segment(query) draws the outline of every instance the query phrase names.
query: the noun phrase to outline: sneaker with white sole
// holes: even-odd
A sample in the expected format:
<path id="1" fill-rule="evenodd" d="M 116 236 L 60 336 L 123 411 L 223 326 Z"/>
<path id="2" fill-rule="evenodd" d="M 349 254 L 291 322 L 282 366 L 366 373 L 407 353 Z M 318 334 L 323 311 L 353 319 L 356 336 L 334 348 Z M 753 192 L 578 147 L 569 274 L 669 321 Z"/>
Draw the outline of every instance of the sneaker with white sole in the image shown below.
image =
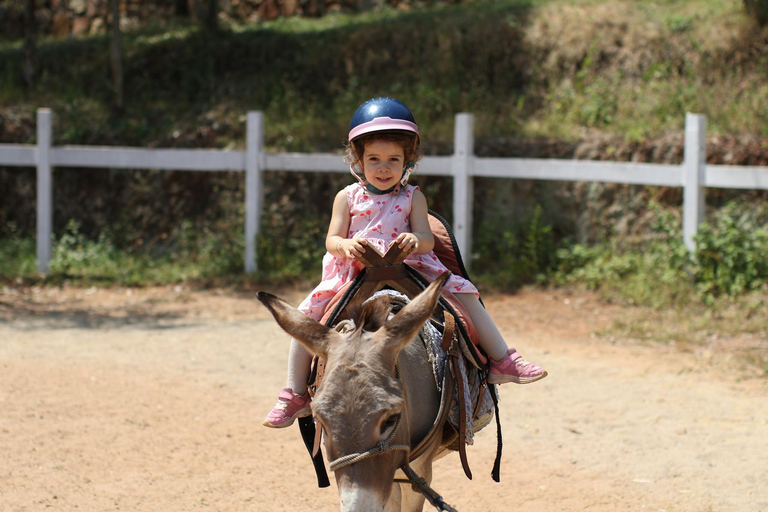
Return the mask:
<path id="1" fill-rule="evenodd" d="M 499 361 L 491 360 L 490 369 L 487 380 L 490 384 L 502 384 L 510 382 L 521 384 L 528 384 L 542 379 L 549 374 L 544 369 L 527 361 L 514 349 L 509 349 L 507 357 Z"/>
<path id="2" fill-rule="evenodd" d="M 310 408 L 311 398 L 308 392 L 302 395 L 295 394 L 291 388 L 284 388 L 280 390 L 277 403 L 267 416 L 263 423 L 264 426 L 272 428 L 283 428 L 288 427 L 293 424 L 296 418 L 306 417 L 311 415 L 311 410 Z"/>

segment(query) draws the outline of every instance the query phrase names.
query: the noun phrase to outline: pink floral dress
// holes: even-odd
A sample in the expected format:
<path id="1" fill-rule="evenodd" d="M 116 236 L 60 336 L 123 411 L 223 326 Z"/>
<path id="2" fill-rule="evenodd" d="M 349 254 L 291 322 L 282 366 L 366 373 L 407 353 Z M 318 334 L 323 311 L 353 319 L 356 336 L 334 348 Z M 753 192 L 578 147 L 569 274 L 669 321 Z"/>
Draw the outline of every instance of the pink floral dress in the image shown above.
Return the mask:
<path id="1" fill-rule="evenodd" d="M 386 253 L 391 242 L 395 240 L 400 233 L 410 232 L 410 217 L 413 192 L 417 187 L 410 185 L 401 188 L 399 194 L 392 193 L 380 195 L 371 194 L 358 183 L 345 187 L 351 220 L 347 238 L 361 237 L 369 241 L 366 250 L 376 249 L 382 255 Z M 354 259 L 337 257 L 327 252 L 323 259 L 322 281 L 300 305 L 298 309 L 317 321 L 321 319 L 329 302 L 343 286 L 355 278 L 365 266 Z M 426 254 L 408 256 L 404 262 L 421 273 L 429 280 L 433 280 L 447 269 L 431 250 Z M 478 291 L 471 282 L 457 275 L 452 275 L 444 287 L 453 293 L 472 293 L 478 295 Z"/>

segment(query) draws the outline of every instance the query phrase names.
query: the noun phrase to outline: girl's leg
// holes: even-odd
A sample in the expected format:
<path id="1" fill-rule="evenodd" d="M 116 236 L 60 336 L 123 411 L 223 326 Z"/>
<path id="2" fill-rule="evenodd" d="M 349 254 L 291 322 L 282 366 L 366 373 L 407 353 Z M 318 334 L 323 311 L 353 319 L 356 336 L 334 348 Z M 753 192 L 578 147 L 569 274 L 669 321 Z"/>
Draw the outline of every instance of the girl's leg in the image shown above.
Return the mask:
<path id="1" fill-rule="evenodd" d="M 479 343 L 491 360 L 491 368 L 488 378 L 488 382 L 494 384 L 500 384 L 508 382 L 513 382 L 521 384 L 532 383 L 547 376 L 547 372 L 542 368 L 526 361 L 514 348 L 509 348 L 492 319 L 475 294 L 464 293 L 455 295 L 467 310 L 478 333 Z"/>
<path id="2" fill-rule="evenodd" d="M 488 313 L 474 293 L 460 293 L 455 295 L 467 310 L 478 333 L 479 341 L 480 345 L 486 353 L 492 360 L 499 361 L 507 357 L 508 347 L 506 342 Z"/>
<path id="3" fill-rule="evenodd" d="M 312 354 L 300 343 L 292 338 L 289 350 L 288 367 L 286 387 L 279 392 L 277 403 L 267 416 L 263 423 L 266 427 L 277 428 L 283 428 L 292 425 L 296 418 L 308 416 L 311 414 L 310 404 L 311 400 L 307 390 L 307 381 L 309 376 Z"/>
<path id="4" fill-rule="evenodd" d="M 309 377 L 312 358 L 312 354 L 299 342 L 295 339 L 291 338 L 288 361 L 286 387 L 291 389 L 295 394 L 304 395 L 307 390 L 307 381 Z"/>

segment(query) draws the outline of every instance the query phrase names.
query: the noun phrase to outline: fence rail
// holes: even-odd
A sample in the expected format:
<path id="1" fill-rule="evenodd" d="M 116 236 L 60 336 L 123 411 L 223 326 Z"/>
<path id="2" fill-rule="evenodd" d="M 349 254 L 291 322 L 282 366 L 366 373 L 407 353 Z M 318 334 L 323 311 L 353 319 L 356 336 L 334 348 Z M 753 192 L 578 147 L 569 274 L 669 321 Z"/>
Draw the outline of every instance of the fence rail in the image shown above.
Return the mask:
<path id="1" fill-rule="evenodd" d="M 705 149 L 706 121 L 703 115 L 686 114 L 684 161 L 681 165 L 518 158 L 483 158 L 474 156 L 474 119 L 472 114 L 460 113 L 455 116 L 454 155 L 425 157 L 419 164 L 419 175 L 449 176 L 453 178 L 453 228 L 460 250 L 466 255 L 471 254 L 473 193 L 473 178 L 480 177 L 518 179 L 607 182 L 657 186 L 683 187 L 683 236 L 686 246 L 691 250 L 695 247 L 693 238 L 703 220 L 706 188 L 768 189 L 768 167 L 706 165 Z M 208 171 L 243 171 L 245 175 L 244 267 L 246 272 L 256 271 L 256 240 L 259 233 L 263 191 L 262 172 L 266 170 L 296 172 L 349 172 L 339 155 L 314 153 L 267 153 L 264 149 L 264 120 L 262 112 L 249 112 L 246 116 L 246 151 L 195 149 L 149 149 L 120 147 L 52 146 L 53 114 L 48 108 L 37 111 L 37 145 L 0 144 L 0 166 L 37 167 L 37 269 L 41 274 L 47 271 L 51 255 L 52 227 L 52 181 L 54 167 L 68 167 Z"/>

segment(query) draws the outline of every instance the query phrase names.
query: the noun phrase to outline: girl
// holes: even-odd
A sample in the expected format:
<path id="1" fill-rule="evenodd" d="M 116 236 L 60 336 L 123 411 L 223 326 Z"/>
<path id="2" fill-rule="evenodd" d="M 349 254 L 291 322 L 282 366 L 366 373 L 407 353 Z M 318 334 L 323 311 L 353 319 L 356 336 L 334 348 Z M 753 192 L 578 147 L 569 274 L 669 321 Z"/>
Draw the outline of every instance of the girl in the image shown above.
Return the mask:
<path id="1" fill-rule="evenodd" d="M 425 196 L 416 186 L 406 185 L 412 169 L 421 156 L 419 148 L 419 132 L 413 115 L 406 105 L 392 98 L 374 98 L 361 105 L 351 120 L 346 159 L 357 182 L 340 191 L 335 198 L 326 243 L 327 252 L 323 260 L 322 281 L 297 308 L 319 322 L 325 312 L 327 304 L 345 284 L 355 278 L 364 266 L 355 258 L 370 249 L 384 254 L 393 242 L 409 254 L 405 262 L 431 280 L 447 270 L 432 251 L 434 240 L 428 224 L 428 210 Z M 526 361 L 514 348 L 509 348 L 479 299 L 478 291 L 470 281 L 452 274 L 445 286 L 460 300 L 469 313 L 478 333 L 479 343 L 491 360 L 488 382 L 495 384 L 510 382 L 524 384 L 543 379 L 548 374 L 544 369 Z M 265 427 L 280 428 L 291 426 L 296 418 L 311 415 L 307 383 L 312 355 L 294 338 L 290 345 L 287 386 L 280 391 L 277 403 L 264 422 Z"/>

